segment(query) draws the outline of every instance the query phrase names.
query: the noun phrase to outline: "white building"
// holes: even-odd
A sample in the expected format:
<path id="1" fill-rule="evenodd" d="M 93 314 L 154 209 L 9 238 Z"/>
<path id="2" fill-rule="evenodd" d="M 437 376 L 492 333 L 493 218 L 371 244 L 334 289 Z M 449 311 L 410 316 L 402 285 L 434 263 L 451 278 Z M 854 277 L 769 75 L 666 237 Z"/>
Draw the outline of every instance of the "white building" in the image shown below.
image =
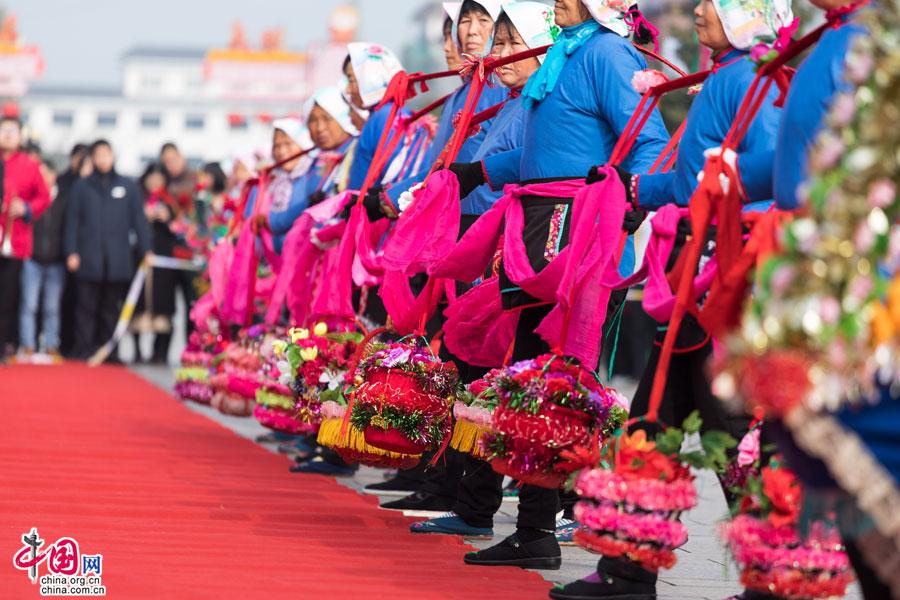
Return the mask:
<path id="1" fill-rule="evenodd" d="M 219 51 L 219 57 L 200 49 L 146 48 L 131 49 L 123 58 L 123 77 L 121 90 L 67 86 L 32 85 L 21 101 L 22 115 L 30 134 L 48 154 L 64 156 L 75 143 L 103 137 L 111 142 L 118 156 L 118 167 L 121 172 L 134 175 L 157 156 L 160 146 L 167 141 L 175 141 L 193 164 L 226 158 L 236 152 L 253 150 L 268 143 L 271 118 L 289 114 L 299 114 L 308 91 L 304 83 L 305 57 L 297 53 L 292 64 L 276 64 L 270 77 L 256 78 L 254 82 L 240 86 L 234 82 L 242 61 L 227 61 L 229 51 Z M 273 67 L 257 59 L 243 64 L 244 73 Z M 294 69 L 294 77 L 285 77 L 285 69 Z M 271 85 L 273 78 L 281 83 Z"/>

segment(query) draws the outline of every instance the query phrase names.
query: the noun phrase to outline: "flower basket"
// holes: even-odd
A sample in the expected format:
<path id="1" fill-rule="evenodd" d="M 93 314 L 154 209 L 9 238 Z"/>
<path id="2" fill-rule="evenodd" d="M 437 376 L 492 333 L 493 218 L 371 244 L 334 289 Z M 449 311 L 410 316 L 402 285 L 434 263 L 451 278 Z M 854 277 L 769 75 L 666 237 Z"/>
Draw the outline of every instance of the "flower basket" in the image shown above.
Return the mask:
<path id="1" fill-rule="evenodd" d="M 450 447 L 462 453 L 470 454 L 475 457 L 484 460 L 488 458 L 483 449 L 482 439 L 488 434 L 493 432 L 491 425 L 494 411 L 498 402 L 498 398 L 492 384 L 500 370 L 494 369 L 482 378 L 468 385 L 467 389 L 468 395 L 461 395 L 460 399 L 455 402 L 453 407 L 454 425 L 453 432 L 450 442 Z M 471 401 L 465 402 L 469 397 Z"/>
<path id="2" fill-rule="evenodd" d="M 350 423 L 361 432 L 369 445 L 391 452 L 417 456 L 450 440 L 450 407 L 457 394 L 458 374 L 454 364 L 441 362 L 426 349 L 416 344 L 395 343 L 389 345 L 375 344 L 368 355 L 361 361 L 356 373 L 358 383 L 352 404 Z"/>
<path id="3" fill-rule="evenodd" d="M 581 470 L 575 481 L 575 491 L 582 497 L 575 507 L 575 518 L 582 526 L 574 535 L 576 543 L 589 550 L 610 557 L 624 557 L 653 572 L 674 566 L 676 559 L 674 550 L 686 542 L 688 537 L 687 528 L 679 521 L 681 513 L 697 505 L 697 495 L 690 467 L 709 468 L 721 472 L 727 462 L 726 450 L 738 444 L 731 437 L 719 431 L 704 431 L 700 437 L 701 448 L 682 453 L 681 449 L 686 434 L 700 433 L 702 422 L 695 410 L 684 422 L 681 429 L 664 427 L 654 440 L 649 440 L 644 429 L 628 434 L 623 430 L 616 435 L 616 443 L 607 447 L 606 467 Z"/>
<path id="4" fill-rule="evenodd" d="M 177 398 L 205 404 L 210 404 L 213 393 L 209 380 L 215 357 L 212 351 L 221 350 L 225 342 L 221 337 L 210 333 L 202 334 L 196 330 L 190 335 L 188 346 L 181 354 L 181 366 L 175 370 L 175 379 L 174 392 Z"/>
<path id="5" fill-rule="evenodd" d="M 421 454 L 415 455 L 403 454 L 390 451 L 368 444 L 363 433 L 351 425 L 344 427 L 347 407 L 335 401 L 326 401 L 321 404 L 321 422 L 318 433 L 317 442 L 321 445 L 331 448 L 337 452 L 346 463 L 353 464 L 360 462 L 375 467 L 404 469 L 413 467 L 421 461 Z"/>
<path id="6" fill-rule="evenodd" d="M 222 371 L 209 378 L 213 393 L 210 404 L 220 412 L 236 416 L 251 416 L 256 402 L 256 392 L 261 388 L 263 381 L 260 371 L 263 364 L 261 353 L 261 347 L 264 341 L 265 329 L 259 326 L 253 326 L 239 333 L 239 338 L 225 349 L 219 366 Z"/>
<path id="7" fill-rule="evenodd" d="M 686 527 L 678 520 L 680 513 L 695 506 L 698 499 L 692 477 L 687 469 L 679 468 L 677 476 L 670 481 L 643 477 L 636 478 L 604 469 L 583 470 L 577 478 L 575 490 L 583 498 L 575 505 L 575 518 L 583 527 L 574 533 L 576 542 L 588 550 L 612 557 L 623 556 L 640 563 L 646 569 L 656 571 L 661 567 L 670 568 L 677 562 L 673 550 L 687 541 L 688 533 Z M 660 454 L 661 459 L 670 460 Z"/>
<path id="8" fill-rule="evenodd" d="M 721 526 L 720 533 L 741 570 L 741 583 L 749 589 L 773 594 L 791 600 L 844 597 L 847 587 L 854 579 L 850 563 L 836 529 L 820 521 L 812 521 L 807 537 L 802 536 L 799 531 L 800 509 L 802 502 L 802 487 L 793 472 L 783 466 L 775 459 L 757 475 L 749 476 L 736 504 L 734 518 Z"/>
<path id="9" fill-rule="evenodd" d="M 482 435 L 482 451 L 497 472 L 507 475 L 521 482 L 548 488 L 559 488 L 571 474 L 561 453 L 579 448 L 601 444 L 624 420 L 627 414 L 627 401 L 614 390 L 603 387 L 593 374 L 571 361 L 551 355 L 543 355 L 537 358 L 516 363 L 499 371 L 494 377 L 491 386 L 499 401 L 492 415 L 490 430 Z"/>
<path id="10" fill-rule="evenodd" d="M 289 332 L 288 340 L 276 344 L 276 355 L 281 359 L 277 364 L 281 375 L 279 382 L 290 386 L 295 395 L 294 411 L 299 421 L 305 424 L 310 432 L 315 433 L 321 422 L 321 407 L 323 400 L 343 401 L 343 388 L 351 360 L 363 335 L 355 332 L 329 332 L 325 323 L 318 323 L 312 329 L 292 328 Z"/>

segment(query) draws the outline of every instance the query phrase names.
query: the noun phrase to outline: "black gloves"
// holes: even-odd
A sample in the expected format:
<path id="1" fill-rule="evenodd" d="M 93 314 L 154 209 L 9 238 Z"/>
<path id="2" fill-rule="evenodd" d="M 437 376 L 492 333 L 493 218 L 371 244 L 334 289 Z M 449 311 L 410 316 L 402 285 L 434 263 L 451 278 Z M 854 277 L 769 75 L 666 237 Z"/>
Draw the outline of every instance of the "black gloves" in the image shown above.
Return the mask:
<path id="1" fill-rule="evenodd" d="M 614 166 L 615 171 L 625 187 L 626 195 L 626 199 L 633 209 L 626 211 L 622 229 L 630 234 L 635 233 L 647 216 L 648 212 L 637 207 L 636 199 L 634 197 L 634 187 L 633 183 L 634 175 L 618 166 Z M 590 169 L 585 181 L 589 185 L 601 181 L 605 178 L 604 174 L 600 172 L 601 166 L 595 166 Z"/>
<path id="2" fill-rule="evenodd" d="M 390 201 L 384 197 L 384 189 L 380 186 L 373 186 L 367 191 L 366 195 L 363 199 L 362 203 L 370 222 L 386 217 L 394 219 L 398 216 L 395 211 L 391 209 Z M 346 205 L 340 216 L 343 219 L 348 219 L 352 208 L 358 201 L 358 195 L 353 195 L 350 202 Z"/>
<path id="3" fill-rule="evenodd" d="M 460 199 L 464 198 L 470 194 L 476 188 L 486 183 L 483 168 L 480 162 L 472 163 L 454 163 L 449 166 L 449 170 L 456 175 L 460 186 Z"/>

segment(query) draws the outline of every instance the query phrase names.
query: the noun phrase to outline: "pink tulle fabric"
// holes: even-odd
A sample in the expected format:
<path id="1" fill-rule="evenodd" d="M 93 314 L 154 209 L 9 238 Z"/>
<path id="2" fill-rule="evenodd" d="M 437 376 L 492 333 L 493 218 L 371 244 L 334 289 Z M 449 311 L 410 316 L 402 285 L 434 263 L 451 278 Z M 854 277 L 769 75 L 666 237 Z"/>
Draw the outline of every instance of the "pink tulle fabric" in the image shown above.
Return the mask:
<path id="1" fill-rule="evenodd" d="M 253 410 L 253 415 L 259 423 L 268 428 L 277 431 L 292 434 L 306 434 L 313 433 L 318 430 L 318 425 L 312 425 L 300 422 L 292 412 L 279 408 L 267 407 L 258 403 Z"/>
<path id="2" fill-rule="evenodd" d="M 484 428 L 490 428 L 491 426 L 493 411 L 487 409 L 479 406 L 469 406 L 460 401 L 456 401 L 453 408 L 454 417 L 459 420 L 464 420 Z"/>

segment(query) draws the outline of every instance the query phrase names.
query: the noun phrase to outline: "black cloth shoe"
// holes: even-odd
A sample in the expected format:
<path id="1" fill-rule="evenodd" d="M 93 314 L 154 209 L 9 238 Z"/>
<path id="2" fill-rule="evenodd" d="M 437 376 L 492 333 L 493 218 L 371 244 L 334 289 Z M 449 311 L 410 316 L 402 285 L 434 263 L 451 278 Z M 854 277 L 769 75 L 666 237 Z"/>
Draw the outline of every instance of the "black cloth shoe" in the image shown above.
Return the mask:
<path id="1" fill-rule="evenodd" d="M 559 570 L 562 561 L 560 547 L 555 538 L 554 534 L 550 531 L 547 535 L 526 543 L 519 540 L 518 534 L 513 534 L 494 546 L 475 552 L 467 553 L 464 558 L 465 564 L 487 566 L 515 566 L 534 569 Z"/>
<path id="2" fill-rule="evenodd" d="M 435 516 L 439 516 L 451 510 L 454 504 L 454 499 L 434 495 L 419 491 L 417 491 L 405 497 L 397 500 L 387 502 L 380 504 L 381 508 L 393 510 L 404 510 L 408 516 L 422 516 L 426 517 Z"/>
<path id="3" fill-rule="evenodd" d="M 583 579 L 550 590 L 549 597 L 554 600 L 656 600 L 655 590 L 657 575 L 642 568 L 638 564 L 626 559 L 616 559 L 604 557 L 598 562 L 598 571 Z"/>
<path id="4" fill-rule="evenodd" d="M 418 490 L 422 482 L 407 479 L 398 476 L 382 482 L 370 484 L 365 486 L 363 491 L 368 494 L 395 496 L 406 496 Z"/>

